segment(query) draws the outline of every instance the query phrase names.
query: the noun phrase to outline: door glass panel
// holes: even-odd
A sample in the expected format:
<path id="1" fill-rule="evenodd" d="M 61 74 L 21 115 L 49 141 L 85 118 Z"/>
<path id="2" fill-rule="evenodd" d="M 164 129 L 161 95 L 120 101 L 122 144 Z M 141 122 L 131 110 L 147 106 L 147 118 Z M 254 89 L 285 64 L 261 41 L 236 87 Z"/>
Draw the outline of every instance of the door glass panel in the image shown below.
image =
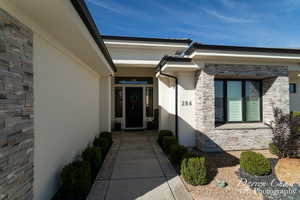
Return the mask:
<path id="1" fill-rule="evenodd" d="M 246 81 L 245 95 L 246 101 L 246 121 L 259 121 L 260 119 L 261 114 L 260 113 L 260 91 L 261 89 L 260 82 L 256 81 Z"/>
<path id="2" fill-rule="evenodd" d="M 237 121 L 242 121 L 242 82 L 240 81 L 227 81 L 227 107 L 228 113 L 227 115 L 228 121 L 234 122 Z"/>
<path id="3" fill-rule="evenodd" d="M 218 122 L 224 122 L 224 81 L 218 81 L 218 80 L 214 82 L 215 90 L 215 121 Z"/>
<path id="4" fill-rule="evenodd" d="M 149 117 L 153 117 L 153 88 L 151 87 L 147 87 L 146 90 L 146 116 Z"/>
<path id="5" fill-rule="evenodd" d="M 122 117 L 123 113 L 123 88 L 121 87 L 115 87 L 115 117 Z"/>

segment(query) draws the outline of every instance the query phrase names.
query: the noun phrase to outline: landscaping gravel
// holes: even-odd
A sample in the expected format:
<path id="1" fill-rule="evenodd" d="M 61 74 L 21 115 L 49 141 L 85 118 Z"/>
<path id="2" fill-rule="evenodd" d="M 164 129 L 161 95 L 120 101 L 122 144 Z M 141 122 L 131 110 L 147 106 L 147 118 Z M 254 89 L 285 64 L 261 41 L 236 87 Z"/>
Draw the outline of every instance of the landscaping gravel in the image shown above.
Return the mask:
<path id="1" fill-rule="evenodd" d="M 237 174 L 242 181 L 246 184 L 253 190 L 257 192 L 262 194 L 264 200 L 300 200 L 300 186 L 295 184 L 291 186 L 285 183 L 279 181 L 274 172 L 274 169 L 278 160 L 273 158 L 269 158 L 272 169 L 272 173 L 270 175 L 264 176 L 253 176 L 247 173 L 242 169 L 240 168 L 237 172 Z"/>

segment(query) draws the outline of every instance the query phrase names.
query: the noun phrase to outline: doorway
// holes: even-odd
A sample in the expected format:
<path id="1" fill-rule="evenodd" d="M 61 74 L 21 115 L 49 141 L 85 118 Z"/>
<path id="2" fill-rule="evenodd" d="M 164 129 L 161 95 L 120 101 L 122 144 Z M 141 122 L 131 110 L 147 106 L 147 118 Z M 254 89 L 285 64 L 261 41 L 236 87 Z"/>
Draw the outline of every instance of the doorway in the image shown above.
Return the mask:
<path id="1" fill-rule="evenodd" d="M 125 89 L 127 90 L 125 91 L 126 97 L 126 101 L 125 99 L 126 104 L 125 109 L 125 113 L 126 117 L 125 118 L 126 128 L 143 128 L 143 88 L 141 87 L 127 87 Z"/>

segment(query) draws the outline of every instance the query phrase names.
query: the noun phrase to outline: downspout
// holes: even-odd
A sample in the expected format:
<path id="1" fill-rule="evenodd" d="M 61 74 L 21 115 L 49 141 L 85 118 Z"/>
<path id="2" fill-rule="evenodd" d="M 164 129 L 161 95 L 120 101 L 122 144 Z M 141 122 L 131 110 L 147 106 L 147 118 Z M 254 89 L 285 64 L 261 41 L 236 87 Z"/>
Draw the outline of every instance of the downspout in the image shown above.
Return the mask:
<path id="1" fill-rule="evenodd" d="M 175 76 L 168 74 L 166 74 L 162 72 L 161 71 L 160 69 L 159 73 L 164 76 L 171 78 L 173 78 L 175 81 L 175 135 L 178 142 L 178 78 Z"/>

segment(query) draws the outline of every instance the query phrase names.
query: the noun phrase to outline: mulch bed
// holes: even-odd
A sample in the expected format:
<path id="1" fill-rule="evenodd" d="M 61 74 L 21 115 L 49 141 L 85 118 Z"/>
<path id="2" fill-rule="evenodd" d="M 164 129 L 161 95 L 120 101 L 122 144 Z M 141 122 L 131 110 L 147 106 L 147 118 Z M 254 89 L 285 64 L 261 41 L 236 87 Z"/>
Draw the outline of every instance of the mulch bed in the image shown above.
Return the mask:
<path id="1" fill-rule="evenodd" d="M 262 194 L 264 200 L 300 200 L 300 186 L 295 184 L 292 186 L 279 181 L 274 172 L 275 171 L 274 169 L 278 160 L 273 158 L 269 158 L 272 169 L 272 173 L 270 175 L 264 176 L 253 176 L 247 173 L 243 170 L 240 168 L 237 172 L 238 177 L 253 190 L 257 191 L 257 192 Z"/>

